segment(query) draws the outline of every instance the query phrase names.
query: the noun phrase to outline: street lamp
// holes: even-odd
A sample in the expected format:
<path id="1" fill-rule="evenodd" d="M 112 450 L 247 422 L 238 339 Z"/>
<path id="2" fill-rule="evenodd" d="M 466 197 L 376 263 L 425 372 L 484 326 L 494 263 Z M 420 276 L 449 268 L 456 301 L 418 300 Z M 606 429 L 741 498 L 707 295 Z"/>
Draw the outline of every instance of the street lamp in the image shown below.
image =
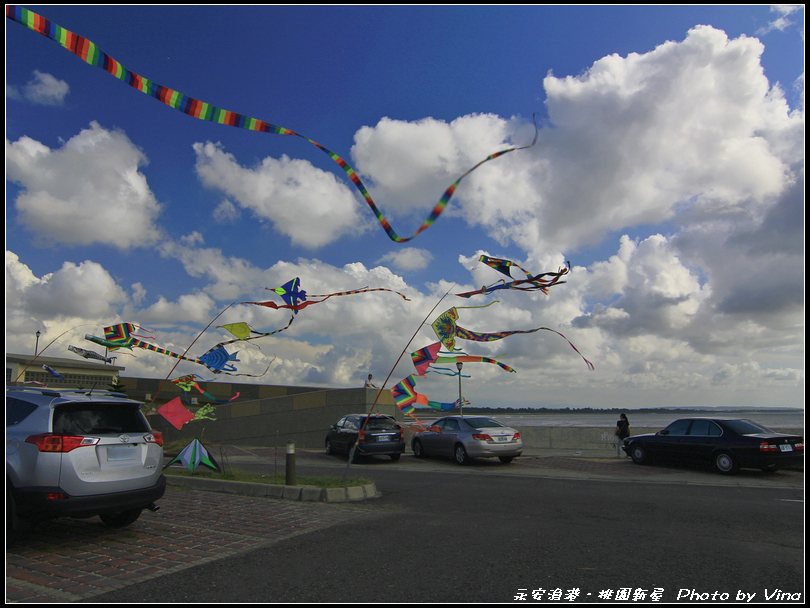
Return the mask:
<path id="1" fill-rule="evenodd" d="M 463 363 L 457 360 L 456 365 L 458 371 L 459 379 L 459 401 L 460 413 L 463 418 L 463 402 L 461 381 L 461 374 Z"/>
<path id="2" fill-rule="evenodd" d="M 41 333 L 38 329 L 35 335 L 36 335 L 35 352 L 35 356 L 37 355 L 38 351 L 38 341 L 41 335 Z"/>

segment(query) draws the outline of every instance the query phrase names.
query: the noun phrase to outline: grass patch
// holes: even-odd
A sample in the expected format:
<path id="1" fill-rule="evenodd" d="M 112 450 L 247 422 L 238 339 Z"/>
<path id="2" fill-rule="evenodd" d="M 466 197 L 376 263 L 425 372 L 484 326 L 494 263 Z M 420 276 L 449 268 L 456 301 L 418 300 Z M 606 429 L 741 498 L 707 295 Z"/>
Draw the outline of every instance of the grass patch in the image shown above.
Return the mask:
<path id="1" fill-rule="evenodd" d="M 271 485 L 285 485 L 285 474 L 276 475 L 255 473 L 236 469 L 232 469 L 228 471 L 216 472 L 207 469 L 191 471 L 185 468 L 176 467 L 170 467 L 164 470 L 164 474 L 205 479 L 210 479 L 256 483 L 261 483 Z M 345 486 L 341 477 L 308 477 L 296 476 L 296 485 L 301 486 L 312 486 L 322 488 L 354 487 L 373 483 L 369 479 L 358 477 L 346 477 Z"/>

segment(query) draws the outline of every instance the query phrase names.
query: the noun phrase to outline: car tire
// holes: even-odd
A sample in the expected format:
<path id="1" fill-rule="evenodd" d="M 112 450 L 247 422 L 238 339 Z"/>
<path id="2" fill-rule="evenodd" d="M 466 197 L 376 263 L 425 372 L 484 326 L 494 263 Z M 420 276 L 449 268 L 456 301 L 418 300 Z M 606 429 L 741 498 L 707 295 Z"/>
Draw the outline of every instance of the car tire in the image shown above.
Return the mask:
<path id="1" fill-rule="evenodd" d="M 424 450 L 421 441 L 415 439 L 412 444 L 412 449 L 413 453 L 416 458 L 421 458 L 425 457 Z"/>
<path id="2" fill-rule="evenodd" d="M 132 510 L 123 511 L 119 513 L 107 514 L 103 514 L 99 515 L 102 522 L 107 526 L 113 528 L 119 528 L 127 526 L 135 522 L 139 517 L 143 509 L 130 509 Z"/>
<path id="3" fill-rule="evenodd" d="M 457 444 L 454 448 L 454 458 L 457 464 L 461 465 L 465 465 L 469 463 L 470 459 L 466 451 L 466 450 L 462 444 Z"/>
<path id="4" fill-rule="evenodd" d="M 635 443 L 630 445 L 629 450 L 630 455 L 634 463 L 639 464 L 643 464 L 647 462 L 648 458 L 644 446 L 639 443 Z"/>
<path id="5" fill-rule="evenodd" d="M 725 475 L 731 475 L 736 474 L 739 470 L 739 464 L 736 458 L 728 452 L 720 452 L 714 455 L 714 466 L 717 471 Z"/>
<path id="6" fill-rule="evenodd" d="M 328 438 L 325 442 L 325 453 L 328 455 L 334 455 L 335 453 L 334 449 L 333 448 L 329 439 Z"/>
<path id="7" fill-rule="evenodd" d="M 401 455 L 399 454 L 390 454 L 389 456 L 392 461 L 397 461 L 399 460 Z"/>
<path id="8" fill-rule="evenodd" d="M 509 464 L 515 458 L 512 456 L 500 456 L 498 457 L 501 462 L 505 464 Z"/>
<path id="9" fill-rule="evenodd" d="M 775 464 L 765 466 L 761 468 L 761 470 L 766 473 L 774 473 L 779 470 L 779 466 Z"/>

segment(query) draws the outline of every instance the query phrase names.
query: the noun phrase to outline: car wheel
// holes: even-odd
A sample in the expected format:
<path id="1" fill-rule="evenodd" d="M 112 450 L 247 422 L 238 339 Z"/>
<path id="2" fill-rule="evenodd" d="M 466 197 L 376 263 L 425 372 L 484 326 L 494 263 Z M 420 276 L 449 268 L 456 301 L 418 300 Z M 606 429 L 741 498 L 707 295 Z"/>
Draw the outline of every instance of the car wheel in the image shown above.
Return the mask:
<path id="1" fill-rule="evenodd" d="M 773 473 L 779 470 L 779 466 L 775 464 L 765 466 L 761 468 L 761 470 L 766 473 Z"/>
<path id="2" fill-rule="evenodd" d="M 642 444 L 635 443 L 630 446 L 630 455 L 634 463 L 638 464 L 642 464 L 646 462 L 647 458 L 646 451 Z"/>
<path id="3" fill-rule="evenodd" d="M 325 451 L 327 455 L 332 455 L 335 453 L 333 448 L 329 439 L 328 438 L 325 442 Z"/>
<path id="4" fill-rule="evenodd" d="M 389 457 L 390 457 L 392 461 L 397 461 L 399 460 L 401 455 L 399 454 L 390 454 Z"/>
<path id="5" fill-rule="evenodd" d="M 412 444 L 412 450 L 416 458 L 423 458 L 425 455 L 423 449 L 422 443 L 418 440 L 414 440 Z"/>
<path id="6" fill-rule="evenodd" d="M 716 470 L 722 474 L 729 475 L 736 474 L 739 470 L 739 464 L 732 454 L 725 452 L 719 452 L 714 457 L 714 463 Z"/>
<path id="7" fill-rule="evenodd" d="M 507 464 L 511 462 L 514 458 L 513 456 L 498 456 L 499 459 L 502 463 Z"/>
<path id="8" fill-rule="evenodd" d="M 133 509 L 122 512 L 110 514 L 103 514 L 99 515 L 102 522 L 109 527 L 115 528 L 119 528 L 127 526 L 135 522 L 140 516 L 142 509 Z"/>
<path id="9" fill-rule="evenodd" d="M 470 459 L 466 451 L 466 450 L 462 444 L 457 444 L 454 449 L 454 453 L 455 461 L 460 465 L 464 465 L 469 463 Z"/>

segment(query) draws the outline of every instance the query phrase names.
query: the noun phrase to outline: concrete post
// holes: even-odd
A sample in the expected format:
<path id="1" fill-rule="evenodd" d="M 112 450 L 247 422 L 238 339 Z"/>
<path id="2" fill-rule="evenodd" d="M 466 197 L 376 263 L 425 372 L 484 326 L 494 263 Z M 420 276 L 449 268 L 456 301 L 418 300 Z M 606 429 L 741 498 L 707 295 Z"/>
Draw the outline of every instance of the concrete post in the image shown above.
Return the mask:
<path id="1" fill-rule="evenodd" d="M 296 486 L 295 456 L 295 445 L 293 440 L 287 441 L 286 454 L 286 462 L 285 485 L 290 486 Z"/>

